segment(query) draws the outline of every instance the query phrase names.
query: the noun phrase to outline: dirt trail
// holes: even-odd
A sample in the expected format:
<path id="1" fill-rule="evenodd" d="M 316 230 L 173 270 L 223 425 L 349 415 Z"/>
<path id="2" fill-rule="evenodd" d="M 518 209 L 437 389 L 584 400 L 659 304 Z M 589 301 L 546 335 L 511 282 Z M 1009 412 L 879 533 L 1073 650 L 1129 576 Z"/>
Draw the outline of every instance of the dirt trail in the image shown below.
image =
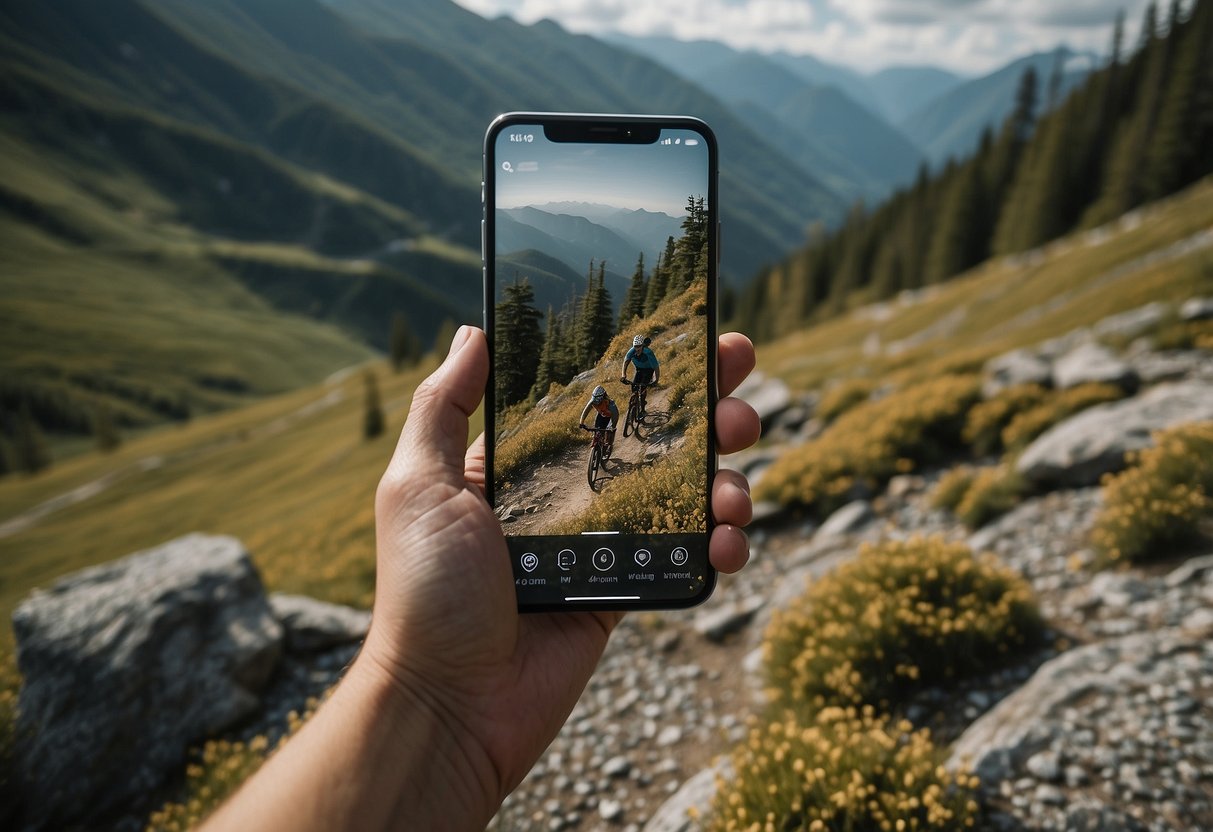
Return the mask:
<path id="1" fill-rule="evenodd" d="M 613 478 L 653 463 L 683 443 L 683 429 L 670 426 L 669 390 L 663 387 L 650 390 L 646 417 L 638 432 L 624 438 L 621 424 L 618 429 L 612 455 L 598 475 L 598 493 L 592 491 L 587 481 L 587 466 L 591 434 L 585 433 L 586 440 L 565 451 L 554 459 L 533 467 L 519 475 L 510 491 L 498 497 L 504 511 L 521 511 L 513 520 L 503 520 L 508 535 L 546 534 L 554 523 L 578 514 L 590 506 L 595 496 L 611 488 Z M 618 401 L 621 421 L 626 418 L 627 398 L 621 397 Z"/>

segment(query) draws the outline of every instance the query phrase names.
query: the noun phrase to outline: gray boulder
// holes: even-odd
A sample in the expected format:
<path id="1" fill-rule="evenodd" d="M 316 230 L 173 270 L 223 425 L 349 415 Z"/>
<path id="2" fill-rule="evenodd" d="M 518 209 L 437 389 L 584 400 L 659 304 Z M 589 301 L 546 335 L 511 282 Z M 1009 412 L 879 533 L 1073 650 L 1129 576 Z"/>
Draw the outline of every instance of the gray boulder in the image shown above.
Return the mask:
<path id="1" fill-rule="evenodd" d="M 1056 360 L 1053 365 L 1053 385 L 1060 389 L 1068 389 L 1085 383 L 1102 383 L 1113 384 L 1129 390 L 1135 389 L 1138 381 L 1136 374 L 1132 367 L 1120 359 L 1107 348 L 1097 343 L 1090 342 L 1079 345 Z"/>
<path id="2" fill-rule="evenodd" d="M 765 604 L 765 599 L 759 595 L 753 595 L 736 601 L 718 604 L 697 614 L 692 625 L 698 634 L 710 641 L 718 643 L 723 642 L 728 636 L 745 628 L 753 619 L 756 614 Z"/>
<path id="3" fill-rule="evenodd" d="M 1095 333 L 1102 336 L 1113 335 L 1129 338 L 1133 338 L 1156 326 L 1164 320 L 1172 308 L 1162 302 L 1156 301 L 1140 307 L 1104 318 L 1093 327 Z"/>
<path id="4" fill-rule="evenodd" d="M 275 593 L 269 596 L 269 601 L 274 617 L 284 626 L 287 648 L 293 652 L 311 652 L 358 641 L 364 638 L 369 628 L 371 612 L 325 602 L 304 596 Z"/>
<path id="5" fill-rule="evenodd" d="M 29 739 L 19 747 L 16 761 L 29 826 L 95 825 L 95 820 L 153 791 L 170 774 L 179 772 L 191 744 L 246 717 L 259 708 L 259 694 L 274 670 L 282 649 L 282 628 L 273 616 L 258 575 L 242 543 L 232 538 L 196 534 L 66 577 L 47 590 L 37 590 L 19 605 L 13 616 L 18 665 L 24 680 L 19 697 L 19 731 Z"/>
<path id="6" fill-rule="evenodd" d="M 775 378 L 768 378 L 759 373 L 754 373 L 733 395 L 743 399 L 753 407 L 758 414 L 764 430 L 770 428 L 775 419 L 790 407 L 792 403 L 791 391 L 782 380 Z"/>
<path id="7" fill-rule="evenodd" d="M 1052 364 L 1036 352 L 1025 349 L 1017 349 L 992 359 L 986 363 L 983 369 L 984 378 L 982 391 L 985 398 L 991 398 L 1003 390 L 1017 385 L 1031 383 L 1049 385 L 1052 380 Z"/>
<path id="8" fill-rule="evenodd" d="M 1147 686 L 1155 675 L 1183 664 L 1204 649 L 1202 642 L 1174 629 L 1138 634 L 1079 647 L 1042 664 L 1028 682 L 970 725 L 954 745 L 947 764 L 951 769 L 968 764 L 986 788 L 996 789 L 999 782 L 1020 777 L 1027 769 L 1028 760 L 1065 735 L 1077 709 L 1100 693 L 1108 700 L 1132 697 L 1139 686 Z"/>
<path id="9" fill-rule="evenodd" d="M 864 500 L 855 500 L 839 508 L 829 516 L 815 534 L 813 540 L 820 543 L 830 539 L 852 534 L 873 520 L 875 516 L 870 503 Z"/>
<path id="10" fill-rule="evenodd" d="M 1213 419 L 1213 385 L 1196 380 L 1158 386 L 1134 398 L 1093 407 L 1059 423 L 1040 436 L 1026 449 L 1017 462 L 1017 471 L 1033 484 L 1040 486 L 1076 487 L 1097 484 L 1102 474 L 1122 469 L 1126 453 L 1151 446 L 1153 432 L 1186 423 Z"/>
<path id="11" fill-rule="evenodd" d="M 1181 305 L 1179 313 L 1181 320 L 1186 321 L 1204 320 L 1213 318 L 1213 297 L 1199 297 L 1189 299 Z"/>
<path id="12" fill-rule="evenodd" d="M 689 779 L 664 803 L 658 808 L 644 827 L 642 832 L 695 832 L 703 828 L 702 820 L 710 817 L 711 804 L 716 792 L 716 780 L 718 776 L 728 778 L 732 776 L 732 765 L 725 759 L 712 768 L 705 769 Z M 692 808 L 699 819 L 692 818 Z"/>

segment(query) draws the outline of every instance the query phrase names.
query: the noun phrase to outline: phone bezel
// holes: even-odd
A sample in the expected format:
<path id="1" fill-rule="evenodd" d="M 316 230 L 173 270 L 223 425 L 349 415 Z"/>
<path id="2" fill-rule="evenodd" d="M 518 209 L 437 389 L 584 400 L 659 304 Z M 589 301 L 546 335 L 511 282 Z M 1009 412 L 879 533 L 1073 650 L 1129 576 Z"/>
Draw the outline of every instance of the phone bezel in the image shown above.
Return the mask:
<path id="1" fill-rule="evenodd" d="M 719 228 L 718 171 L 719 157 L 716 137 L 706 123 L 695 117 L 617 114 L 512 112 L 498 116 L 487 128 L 483 147 L 481 241 L 483 288 L 483 322 L 491 352 L 494 341 L 493 311 L 496 303 L 496 277 L 490 252 L 495 251 L 494 225 L 489 207 L 495 204 L 496 141 L 499 134 L 513 125 L 543 125 L 547 137 L 549 124 L 562 135 L 595 138 L 549 139 L 554 141 L 651 144 L 663 129 L 692 130 L 701 135 L 708 152 L 708 204 L 709 224 L 716 232 L 709 235 L 709 270 L 707 290 L 707 318 L 709 346 L 705 381 L 708 388 L 708 433 L 706 513 L 707 527 L 703 535 L 703 550 L 706 557 L 715 523 L 711 509 L 711 489 L 717 469 L 715 410 L 718 399 L 717 350 L 710 347 L 718 342 Z M 591 604 L 571 603 L 518 603 L 519 612 L 660 610 L 689 608 L 704 603 L 714 591 L 717 575 L 707 557 L 703 590 L 694 596 L 662 600 L 612 601 Z M 485 454 L 485 493 L 490 505 L 494 505 L 493 457 L 495 452 L 494 421 L 494 364 L 491 359 L 484 400 Z"/>

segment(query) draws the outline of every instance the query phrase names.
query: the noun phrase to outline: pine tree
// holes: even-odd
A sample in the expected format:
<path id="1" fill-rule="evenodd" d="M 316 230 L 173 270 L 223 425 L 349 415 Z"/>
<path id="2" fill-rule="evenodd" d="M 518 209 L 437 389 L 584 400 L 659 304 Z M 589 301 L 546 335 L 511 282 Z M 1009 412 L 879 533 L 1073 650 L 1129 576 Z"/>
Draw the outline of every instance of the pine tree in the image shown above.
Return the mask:
<path id="1" fill-rule="evenodd" d="M 395 311 L 392 317 L 389 350 L 390 361 L 394 371 L 399 372 L 404 368 L 415 364 L 421 355 L 421 347 L 420 342 L 409 326 L 405 315 L 399 311 Z"/>
<path id="2" fill-rule="evenodd" d="M 385 418 L 376 377 L 372 371 L 368 370 L 364 375 L 364 404 L 363 435 L 365 440 L 373 439 L 379 436 L 384 432 L 385 424 Z"/>
<path id="3" fill-rule="evenodd" d="M 609 291 L 605 285 L 605 261 L 600 261 L 596 283 L 589 342 L 590 346 L 588 366 L 596 364 L 605 352 L 616 332 L 612 301 Z"/>
<path id="4" fill-rule="evenodd" d="M 674 256 L 675 242 L 673 237 L 669 236 L 663 253 L 659 255 L 657 263 L 650 278 L 645 301 L 644 314 L 645 318 L 653 313 L 665 297 L 669 283 L 669 275 Z"/>
<path id="5" fill-rule="evenodd" d="M 983 217 L 986 211 L 983 198 L 980 171 L 977 164 L 968 163 L 959 171 L 950 188 L 940 214 L 940 220 L 935 229 L 927 257 L 924 277 L 928 284 L 938 283 L 975 265 L 984 258 L 985 246 Z"/>
<path id="6" fill-rule="evenodd" d="M 51 462 L 50 453 L 38 425 L 33 418 L 28 401 L 23 400 L 18 413 L 14 445 L 15 467 L 19 470 L 28 474 L 34 474 L 48 467 Z"/>
<path id="7" fill-rule="evenodd" d="M 1175 60 L 1159 113 L 1156 132 L 1148 146 L 1144 163 L 1144 196 L 1153 199 L 1166 195 L 1213 170 L 1213 154 L 1208 151 L 1213 145 L 1213 3 L 1206 2 L 1198 5 L 1187 23 L 1179 21 L 1177 4 L 1172 4 L 1168 38 L 1179 40 L 1174 47 Z"/>
<path id="8" fill-rule="evenodd" d="M 559 324 L 550 304 L 546 314 L 546 324 L 543 342 L 543 348 L 537 368 L 535 381 L 531 391 L 530 397 L 536 401 L 546 395 L 551 385 L 557 378 L 558 360 L 557 356 L 561 336 Z"/>
<path id="9" fill-rule="evenodd" d="M 103 402 L 96 407 L 93 417 L 93 432 L 98 450 L 104 453 L 112 452 L 121 445 L 121 437 L 114 423 L 109 405 Z"/>
<path id="10" fill-rule="evenodd" d="M 539 324 L 542 314 L 534 305 L 534 293 L 528 279 L 522 278 L 505 287 L 503 300 L 495 306 L 495 409 L 500 411 L 526 398 L 534 385 L 537 373 L 536 353 L 540 350 L 541 334 Z"/>
<path id="11" fill-rule="evenodd" d="M 642 251 L 638 259 L 631 283 L 620 308 L 619 325 L 620 332 L 635 318 L 643 317 L 645 313 L 645 303 L 647 288 L 644 271 L 644 256 Z"/>

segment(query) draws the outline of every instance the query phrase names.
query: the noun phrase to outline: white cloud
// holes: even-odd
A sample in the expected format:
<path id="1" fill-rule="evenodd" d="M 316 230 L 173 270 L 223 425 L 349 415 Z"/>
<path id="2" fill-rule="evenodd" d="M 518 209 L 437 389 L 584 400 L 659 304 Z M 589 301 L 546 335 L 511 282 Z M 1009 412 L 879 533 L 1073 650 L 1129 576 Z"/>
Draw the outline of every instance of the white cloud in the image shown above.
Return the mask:
<path id="1" fill-rule="evenodd" d="M 671 35 L 679 38 L 719 40 L 738 48 L 805 53 L 867 71 L 895 64 L 931 64 L 970 74 L 988 71 L 1029 52 L 1050 50 L 1063 43 L 1080 50 L 1104 53 L 1110 41 L 1112 22 L 1122 8 L 1128 19 L 1126 44 L 1132 44 L 1147 0 L 877 0 L 567 0 L 457 0 L 463 5 L 487 16 L 508 13 L 526 23 L 549 17 L 573 31 L 595 34 L 617 31 L 635 35 Z"/>

